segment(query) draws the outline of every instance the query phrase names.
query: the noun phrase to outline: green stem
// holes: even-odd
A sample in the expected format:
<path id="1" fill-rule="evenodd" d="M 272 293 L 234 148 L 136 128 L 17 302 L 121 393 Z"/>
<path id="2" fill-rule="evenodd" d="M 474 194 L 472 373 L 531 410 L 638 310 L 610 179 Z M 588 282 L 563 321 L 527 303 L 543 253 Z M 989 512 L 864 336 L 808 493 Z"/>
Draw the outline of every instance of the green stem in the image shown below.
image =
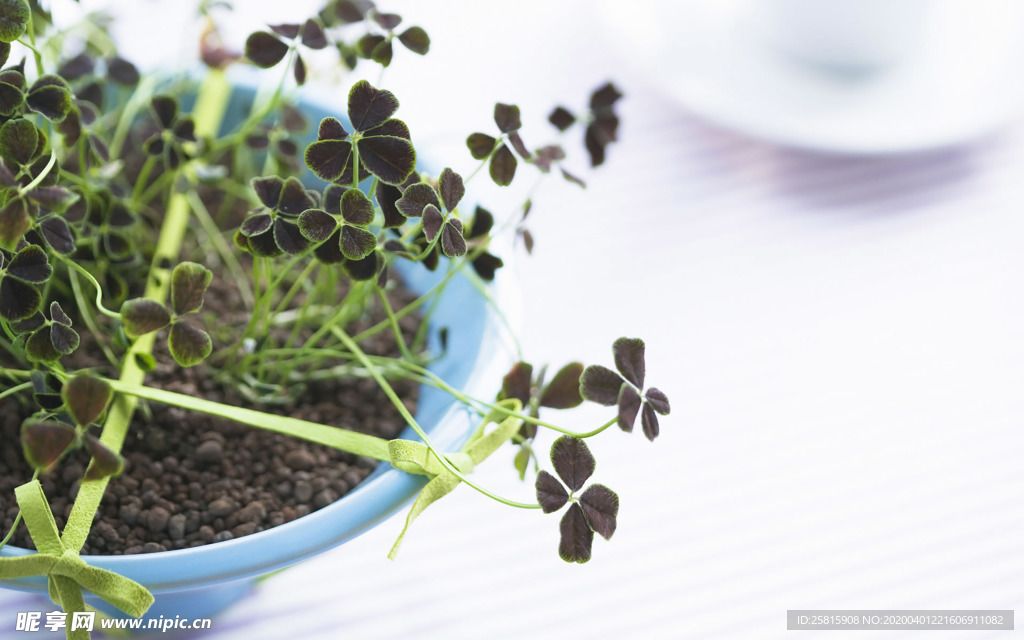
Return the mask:
<path id="1" fill-rule="evenodd" d="M 28 192 L 36 188 L 46 177 L 55 165 L 57 160 L 56 151 L 55 149 L 51 150 L 50 159 L 41 172 L 27 185 L 19 190 L 19 195 L 23 195 Z"/>
<path id="2" fill-rule="evenodd" d="M 21 391 L 32 389 L 33 385 L 32 381 L 29 381 L 10 388 L 0 393 L 0 400 L 6 397 L 17 393 Z"/>
<path id="3" fill-rule="evenodd" d="M 262 429 L 279 433 L 379 460 L 390 461 L 388 440 L 340 428 L 323 425 L 307 421 L 224 404 L 121 380 L 108 380 L 114 391 L 136 398 L 140 398 L 228 419 Z"/>
<path id="4" fill-rule="evenodd" d="M 170 287 L 171 265 L 178 260 L 181 245 L 190 219 L 187 198 L 181 193 L 173 193 L 170 199 L 150 268 L 144 296 L 159 301 L 166 300 Z M 85 542 L 109 480 L 107 476 L 98 480 L 83 480 L 64 531 L 63 542 L 66 548 L 80 550 Z M 218 131 L 231 92 L 223 71 L 210 69 L 200 86 L 195 109 L 196 133 L 202 137 Z M 101 442 L 116 452 L 120 451 L 137 404 L 137 397 L 123 394 L 115 399 L 108 413 L 100 438 Z M 137 339 L 126 354 L 123 363 L 119 384 L 140 386 L 146 374 L 138 364 L 138 355 L 151 353 L 156 333 L 149 333 Z"/>
<path id="5" fill-rule="evenodd" d="M 81 312 L 81 317 L 87 328 L 93 335 L 108 361 L 116 368 L 119 364 L 117 359 L 112 352 L 106 342 L 101 336 L 101 333 L 93 315 L 86 306 L 86 301 L 78 277 L 78 273 L 72 271 L 68 271 L 68 278 L 76 303 Z"/>
<path id="6" fill-rule="evenodd" d="M 95 305 L 100 313 L 109 317 L 120 320 L 120 314 L 107 309 L 102 303 L 102 288 L 96 279 L 82 266 L 60 254 L 55 254 L 59 259 L 77 271 L 91 283 L 96 291 Z"/>
<path id="7" fill-rule="evenodd" d="M 393 334 L 400 351 L 403 360 L 413 362 L 415 359 L 410 352 L 400 326 L 385 292 L 378 288 L 376 291 L 392 328 Z"/>
<path id="8" fill-rule="evenodd" d="M 456 468 L 432 443 L 429 437 L 402 402 L 398 395 L 354 340 L 341 329 L 335 326 L 334 333 L 363 365 L 392 402 L 395 407 L 417 435 L 421 438 L 432 454 L 445 469 L 467 485 L 486 496 L 506 505 L 526 509 L 539 509 L 542 505 L 516 502 L 497 495 L 483 488 L 471 481 Z"/>

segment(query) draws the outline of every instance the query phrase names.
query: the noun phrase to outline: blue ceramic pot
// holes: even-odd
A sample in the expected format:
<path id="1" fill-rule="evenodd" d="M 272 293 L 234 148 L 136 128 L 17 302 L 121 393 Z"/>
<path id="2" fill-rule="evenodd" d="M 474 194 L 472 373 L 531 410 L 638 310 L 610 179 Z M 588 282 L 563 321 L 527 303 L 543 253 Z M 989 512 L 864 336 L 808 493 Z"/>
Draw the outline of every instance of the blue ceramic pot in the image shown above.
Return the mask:
<path id="1" fill-rule="evenodd" d="M 257 577 L 298 562 L 355 538 L 401 510 L 425 484 L 425 478 L 399 471 L 382 462 L 374 472 L 347 495 L 327 507 L 289 523 L 241 538 L 190 549 L 126 556 L 82 556 L 89 564 L 114 571 L 147 586 L 156 599 L 146 616 L 208 618 L 245 595 Z M 429 368 L 453 386 L 472 396 L 486 398 L 495 394 L 495 384 L 512 363 L 513 357 L 505 322 L 464 274 L 458 274 L 450 281 L 431 318 L 428 344 L 433 352 L 440 353 L 439 330 L 447 327 L 449 335 L 447 353 Z M 424 385 L 420 390 L 416 419 L 439 448 L 452 451 L 461 446 L 475 425 L 469 413 L 444 392 Z M 404 260 L 393 264 L 406 285 L 418 295 L 427 291 L 443 277 L 448 262 L 444 261 L 435 273 Z M 239 122 L 247 112 L 255 91 L 249 87 L 235 89 L 225 121 L 229 125 Z M 517 298 L 500 273 L 489 293 L 507 315 L 516 311 Z M 322 98 L 302 104 L 314 132 L 321 117 L 331 114 L 345 122 L 344 115 Z M 3 587 L 36 592 L 46 598 L 46 578 L 38 577 L 0 581 Z M 86 592 L 86 603 L 114 615 L 125 616 L 98 598 Z M 9 545 L 0 549 L 0 557 L 35 553 Z M 417 439 L 408 426 L 401 437 Z M 335 95 L 330 104 L 345 105 Z"/>

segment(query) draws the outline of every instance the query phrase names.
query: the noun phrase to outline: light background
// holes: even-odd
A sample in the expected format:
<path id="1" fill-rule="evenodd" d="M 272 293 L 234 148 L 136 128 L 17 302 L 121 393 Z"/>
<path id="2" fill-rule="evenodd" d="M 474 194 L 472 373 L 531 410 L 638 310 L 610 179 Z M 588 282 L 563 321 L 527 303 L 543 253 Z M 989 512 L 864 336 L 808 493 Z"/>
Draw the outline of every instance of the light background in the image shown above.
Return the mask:
<path id="1" fill-rule="evenodd" d="M 673 408 L 656 443 L 615 431 L 592 443 L 599 463 L 594 479 L 615 489 L 623 500 L 614 540 L 596 540 L 592 563 L 568 566 L 557 559 L 558 517 L 508 509 L 463 487 L 431 508 L 414 524 L 395 563 L 384 557 L 402 525 L 400 517 L 333 551 L 272 578 L 238 606 L 215 620 L 209 638 L 260 640 L 276 638 L 785 638 L 786 609 L 1024 609 L 1024 393 L 1024 251 L 1024 131 L 1016 124 L 957 148 L 894 157 L 852 158 L 796 151 L 733 133 L 692 117 L 659 87 L 657 77 L 621 56 L 594 5 L 585 1 L 496 3 L 396 1 L 384 4 L 430 32 L 433 49 L 424 60 L 400 50 L 382 82 L 402 99 L 400 114 L 431 161 L 468 175 L 476 165 L 460 142 L 473 130 L 489 131 L 494 100 L 522 106 L 527 144 L 535 147 L 554 139 L 544 118 L 555 103 L 579 109 L 591 89 L 610 78 L 623 90 L 621 139 L 600 171 L 587 172 L 579 141 L 569 141 L 571 166 L 590 183 L 585 192 L 554 177 L 540 186 L 528 224 L 538 242 L 533 257 L 517 256 L 512 266 L 524 289 L 521 341 L 527 358 L 558 366 L 571 360 L 611 364 L 610 342 L 624 334 L 648 342 L 648 382 L 668 392 Z M 188 61 L 194 42 L 176 38 L 188 15 L 183 3 L 141 1 L 116 4 L 128 53 L 151 67 Z M 306 0 L 283 3 L 236 1 L 239 16 L 225 32 L 237 44 L 262 23 L 302 18 Z M 478 470 L 478 481 L 506 493 L 532 494 L 512 479 L 511 451 Z M 485 174 L 472 182 L 470 195 L 502 215 L 514 211 L 515 195 L 487 187 Z M 1006 638 L 1020 632 L 931 632 L 928 638 Z M 567 424 L 582 431 L 604 421 L 606 412 L 590 410 Z M 845 632 L 842 638 L 902 638 L 895 632 Z M 801 632 L 799 638 L 835 637 L 835 633 Z M 141 29 L 157 25 L 160 45 Z"/>

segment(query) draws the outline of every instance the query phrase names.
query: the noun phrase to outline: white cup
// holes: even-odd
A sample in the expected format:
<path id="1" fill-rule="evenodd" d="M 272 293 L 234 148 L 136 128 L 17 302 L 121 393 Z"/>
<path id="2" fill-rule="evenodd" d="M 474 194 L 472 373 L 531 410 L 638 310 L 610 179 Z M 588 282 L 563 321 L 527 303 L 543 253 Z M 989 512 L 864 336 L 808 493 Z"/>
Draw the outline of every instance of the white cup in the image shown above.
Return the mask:
<path id="1" fill-rule="evenodd" d="M 862 73 L 877 70 L 899 60 L 918 43 L 934 0 L 756 0 L 762 30 L 772 44 L 800 60 L 843 72 Z"/>

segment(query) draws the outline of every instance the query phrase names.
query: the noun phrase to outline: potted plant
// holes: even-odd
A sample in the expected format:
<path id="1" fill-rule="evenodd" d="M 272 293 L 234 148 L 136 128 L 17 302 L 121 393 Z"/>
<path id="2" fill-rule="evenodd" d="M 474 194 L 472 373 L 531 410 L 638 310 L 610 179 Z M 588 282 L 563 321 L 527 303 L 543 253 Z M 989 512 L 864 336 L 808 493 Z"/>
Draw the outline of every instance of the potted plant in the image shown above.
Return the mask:
<path id="1" fill-rule="evenodd" d="M 428 34 L 365 0 L 330 0 L 319 13 L 250 34 L 241 56 L 220 45 L 212 19 L 200 42 L 206 71 L 202 78 L 141 75 L 99 29 L 56 31 L 45 8 L 26 0 L 0 0 L 0 130 L 0 402 L 4 442 L 0 462 L 0 584 L 43 591 L 67 612 L 84 611 L 85 602 L 112 612 L 205 616 L 225 605 L 258 576 L 343 542 L 378 523 L 415 496 L 405 528 L 429 505 L 461 484 L 513 507 L 561 513 L 559 553 L 566 562 L 589 561 L 594 533 L 610 539 L 615 530 L 619 498 L 604 485 L 588 482 L 596 464 L 584 441 L 616 425 L 630 432 L 637 419 L 651 441 L 670 405 L 664 392 L 645 386 L 644 342 L 623 337 L 612 346 L 615 369 L 571 363 L 552 373 L 523 361 L 509 344 L 499 237 L 508 233 L 529 252 L 534 241 L 525 226 L 529 200 L 504 223 L 466 197 L 473 179 L 509 186 L 524 166 L 583 185 L 562 166 L 567 151 L 557 144 L 531 149 L 523 141 L 518 107 L 496 103 L 494 132 L 471 132 L 465 143 L 479 167 L 465 179 L 445 164 L 423 162 L 393 93 L 364 80 L 350 83 L 345 104 L 326 107 L 301 99 L 312 54 L 329 49 L 348 68 L 429 52 Z M 556 107 L 548 119 L 562 133 L 581 129 L 591 166 L 599 166 L 618 129 L 616 88 L 608 83 L 594 91 L 585 114 Z M 501 447 L 517 447 L 515 470 L 530 486 L 527 500 L 502 497 L 472 481 L 471 470 Z M 586 400 L 614 408 L 607 422 L 584 434 L 553 424 L 548 410 L 569 410 Z M 270 92 L 231 85 L 225 69 L 242 63 L 273 71 Z M 29 58 L 10 65 L 12 46 L 26 48 Z"/>

